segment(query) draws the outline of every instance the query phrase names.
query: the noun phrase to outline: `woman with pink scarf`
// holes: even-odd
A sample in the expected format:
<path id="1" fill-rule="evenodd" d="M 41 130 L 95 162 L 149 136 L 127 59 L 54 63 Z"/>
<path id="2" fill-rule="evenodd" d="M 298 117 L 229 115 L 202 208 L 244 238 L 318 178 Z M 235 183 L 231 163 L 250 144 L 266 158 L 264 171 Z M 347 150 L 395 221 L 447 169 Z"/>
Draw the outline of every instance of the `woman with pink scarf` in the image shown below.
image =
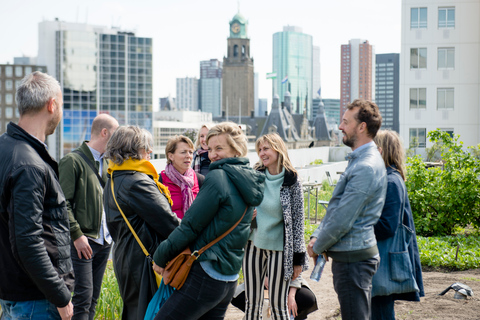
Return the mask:
<path id="1" fill-rule="evenodd" d="M 193 201 L 196 197 L 199 191 L 199 179 L 202 183 L 204 177 L 196 174 L 191 167 L 193 156 L 194 146 L 192 142 L 188 137 L 182 135 L 178 135 L 168 140 L 165 152 L 167 159 L 167 166 L 161 173 L 162 183 L 169 189 L 173 203 L 172 209 L 181 220 L 185 213 L 191 205 Z"/>

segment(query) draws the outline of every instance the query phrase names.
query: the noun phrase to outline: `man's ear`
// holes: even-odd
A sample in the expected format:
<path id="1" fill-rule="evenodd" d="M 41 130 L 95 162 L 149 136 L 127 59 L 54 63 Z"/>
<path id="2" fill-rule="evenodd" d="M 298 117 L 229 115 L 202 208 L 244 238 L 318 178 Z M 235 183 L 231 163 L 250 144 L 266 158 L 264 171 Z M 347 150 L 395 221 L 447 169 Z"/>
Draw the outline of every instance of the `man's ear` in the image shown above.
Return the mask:
<path id="1" fill-rule="evenodd" d="M 53 114 L 54 113 L 56 109 L 55 98 L 50 98 L 47 103 L 47 110 L 48 112 Z"/>
<path id="2" fill-rule="evenodd" d="M 101 131 L 101 135 L 105 137 L 108 136 L 108 132 L 107 128 L 103 128 Z"/>
<path id="3" fill-rule="evenodd" d="M 362 132 L 366 132 L 367 130 L 367 126 L 365 122 L 361 122 L 359 128 L 360 131 Z"/>

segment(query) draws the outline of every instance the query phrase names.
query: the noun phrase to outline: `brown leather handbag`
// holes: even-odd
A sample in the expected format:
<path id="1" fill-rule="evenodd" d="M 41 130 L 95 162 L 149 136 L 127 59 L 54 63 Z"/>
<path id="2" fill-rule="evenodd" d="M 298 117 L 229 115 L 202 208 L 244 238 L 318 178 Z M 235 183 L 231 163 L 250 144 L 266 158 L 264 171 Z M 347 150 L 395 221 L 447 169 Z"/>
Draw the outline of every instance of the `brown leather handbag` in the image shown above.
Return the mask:
<path id="1" fill-rule="evenodd" d="M 164 283 L 170 285 L 178 290 L 182 287 L 186 280 L 193 264 L 203 252 L 215 244 L 231 232 L 238 225 L 245 215 L 248 208 L 247 206 L 241 218 L 228 230 L 223 234 L 199 250 L 192 253 L 189 247 L 188 247 L 177 256 L 168 263 L 164 269 L 163 278 Z"/>

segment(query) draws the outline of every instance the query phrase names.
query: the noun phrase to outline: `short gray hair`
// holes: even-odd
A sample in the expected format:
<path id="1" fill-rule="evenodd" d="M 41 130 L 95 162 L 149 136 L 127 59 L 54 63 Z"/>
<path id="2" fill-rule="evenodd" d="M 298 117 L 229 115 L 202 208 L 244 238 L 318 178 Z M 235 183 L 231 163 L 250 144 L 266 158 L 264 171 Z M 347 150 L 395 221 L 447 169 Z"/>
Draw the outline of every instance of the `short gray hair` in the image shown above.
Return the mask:
<path id="1" fill-rule="evenodd" d="M 109 159 L 119 166 L 127 159 L 142 159 L 141 150 L 145 150 L 147 152 L 152 150 L 153 142 L 153 138 L 150 132 L 137 126 L 120 126 L 114 133 L 108 142 L 106 147 L 105 158 Z"/>
<path id="2" fill-rule="evenodd" d="M 59 83 L 56 79 L 49 75 L 36 70 L 22 79 L 21 83 L 16 92 L 16 102 L 20 115 L 23 115 L 29 113 L 35 113 L 41 110 L 51 98 L 56 98 L 61 92 L 61 88 Z"/>

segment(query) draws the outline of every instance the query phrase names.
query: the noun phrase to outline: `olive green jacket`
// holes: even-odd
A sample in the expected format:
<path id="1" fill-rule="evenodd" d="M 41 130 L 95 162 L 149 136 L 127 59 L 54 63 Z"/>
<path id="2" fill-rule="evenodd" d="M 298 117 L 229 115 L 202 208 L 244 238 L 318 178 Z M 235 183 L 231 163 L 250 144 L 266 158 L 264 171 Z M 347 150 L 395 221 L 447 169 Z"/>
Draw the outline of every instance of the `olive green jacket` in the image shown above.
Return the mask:
<path id="1" fill-rule="evenodd" d="M 103 210 L 103 189 L 100 184 L 96 175 L 93 171 L 80 155 L 71 152 L 64 156 L 59 163 L 59 178 L 60 184 L 65 195 L 70 224 L 70 233 L 72 241 L 74 241 L 83 235 L 92 238 L 97 239 L 99 235 Z M 83 153 L 95 164 L 95 161 L 86 141 L 77 149 Z M 107 173 L 108 163 L 103 159 L 102 177 L 105 183 L 107 180 Z"/>

